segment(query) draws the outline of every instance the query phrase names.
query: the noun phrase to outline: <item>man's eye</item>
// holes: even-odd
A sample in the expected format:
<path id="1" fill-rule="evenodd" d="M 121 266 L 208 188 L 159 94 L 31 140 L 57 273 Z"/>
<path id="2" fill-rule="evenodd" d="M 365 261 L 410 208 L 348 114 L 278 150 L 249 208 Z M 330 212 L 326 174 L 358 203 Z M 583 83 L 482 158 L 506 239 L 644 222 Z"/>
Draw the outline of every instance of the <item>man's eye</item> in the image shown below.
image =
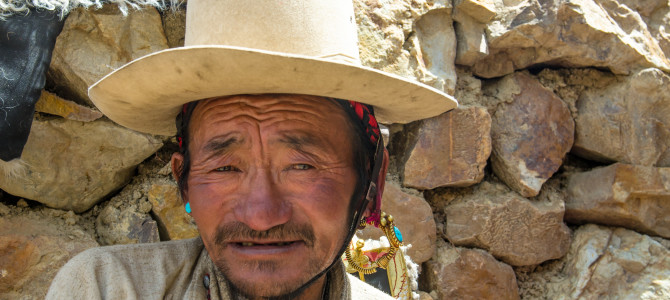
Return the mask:
<path id="1" fill-rule="evenodd" d="M 306 164 L 294 164 L 293 166 L 292 164 L 292 169 L 295 170 L 306 170 L 313 169 L 314 167 L 310 165 Z"/>
<path id="2" fill-rule="evenodd" d="M 216 168 L 215 171 L 220 172 L 224 172 L 239 171 L 239 169 L 235 167 L 231 166 L 224 166 L 222 167 Z"/>

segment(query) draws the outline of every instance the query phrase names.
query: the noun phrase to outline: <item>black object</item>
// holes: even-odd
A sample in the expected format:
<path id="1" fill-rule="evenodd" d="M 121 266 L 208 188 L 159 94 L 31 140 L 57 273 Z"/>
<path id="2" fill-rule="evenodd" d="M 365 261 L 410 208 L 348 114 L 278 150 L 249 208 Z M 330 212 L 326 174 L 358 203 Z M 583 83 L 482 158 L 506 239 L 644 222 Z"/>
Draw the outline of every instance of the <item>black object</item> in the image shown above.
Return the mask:
<path id="1" fill-rule="evenodd" d="M 53 11 L 32 9 L 27 15 L 19 14 L 11 16 L 4 21 L 0 20 L 0 159 L 6 161 L 20 157 L 29 135 L 34 113 L 35 104 L 39 98 L 46 81 L 46 72 L 49 66 L 56 39 L 62 29 L 64 21 Z"/>

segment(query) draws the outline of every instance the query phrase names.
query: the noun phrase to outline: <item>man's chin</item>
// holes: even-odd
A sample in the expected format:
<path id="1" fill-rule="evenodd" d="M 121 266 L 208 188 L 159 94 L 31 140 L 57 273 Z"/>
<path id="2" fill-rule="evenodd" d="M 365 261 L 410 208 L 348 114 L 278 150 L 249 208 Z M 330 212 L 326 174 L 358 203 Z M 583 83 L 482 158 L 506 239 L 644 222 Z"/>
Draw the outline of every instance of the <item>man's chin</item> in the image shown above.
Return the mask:
<path id="1" fill-rule="evenodd" d="M 218 263 L 216 264 L 231 288 L 231 293 L 244 296 L 249 299 L 258 298 L 293 299 L 303 293 L 315 280 L 311 280 L 322 271 L 321 264 L 310 263 L 306 261 L 298 262 L 302 267 L 298 265 L 287 266 L 281 263 L 270 261 L 259 261 L 236 266 L 236 264 Z"/>

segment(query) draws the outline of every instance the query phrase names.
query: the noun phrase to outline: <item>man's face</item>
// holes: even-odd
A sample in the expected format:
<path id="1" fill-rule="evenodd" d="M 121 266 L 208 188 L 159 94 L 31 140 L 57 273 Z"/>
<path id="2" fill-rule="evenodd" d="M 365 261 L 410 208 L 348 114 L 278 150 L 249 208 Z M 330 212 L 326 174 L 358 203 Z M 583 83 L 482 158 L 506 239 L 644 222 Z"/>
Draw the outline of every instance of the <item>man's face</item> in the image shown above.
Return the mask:
<path id="1" fill-rule="evenodd" d="M 259 296 L 277 296 L 296 290 L 333 262 L 347 234 L 348 208 L 357 180 L 347 116 L 336 103 L 317 97 L 286 95 L 242 96 L 200 101 L 191 116 L 189 149 L 191 158 L 191 167 L 184 199 L 189 202 L 205 246 L 216 265 L 235 286 L 245 294 Z M 175 154 L 176 163 L 181 162 L 181 155 Z"/>

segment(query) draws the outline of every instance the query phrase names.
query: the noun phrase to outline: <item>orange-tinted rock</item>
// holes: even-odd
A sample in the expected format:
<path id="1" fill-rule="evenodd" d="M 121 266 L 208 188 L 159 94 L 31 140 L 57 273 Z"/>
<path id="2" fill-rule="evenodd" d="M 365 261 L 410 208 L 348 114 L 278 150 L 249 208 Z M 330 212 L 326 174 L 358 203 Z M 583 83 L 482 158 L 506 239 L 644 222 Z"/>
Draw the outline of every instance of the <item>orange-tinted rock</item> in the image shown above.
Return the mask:
<path id="1" fill-rule="evenodd" d="M 72 120 L 86 122 L 90 122 L 100 118 L 104 115 L 97 110 L 77 104 L 74 102 L 66 100 L 52 93 L 43 90 L 42 93 L 35 107 L 36 111 L 60 116 Z"/>
<path id="2" fill-rule="evenodd" d="M 147 199 L 152 205 L 152 210 L 158 221 L 159 229 L 165 233 L 170 240 L 185 239 L 196 237 L 199 235 L 197 228 L 192 217 L 185 212 L 183 203 L 178 193 L 176 184 L 167 180 L 163 180 L 152 183 L 147 193 Z"/>
<path id="3" fill-rule="evenodd" d="M 89 248 L 98 246 L 97 242 L 92 237 L 76 226 L 67 226 L 59 219 L 62 224 L 54 225 L 53 221 L 48 221 L 41 217 L 26 215 L 10 215 L 0 218 L 0 299 L 43 299 L 50 285 L 51 281 L 61 266 L 78 253 Z"/>
<path id="4" fill-rule="evenodd" d="M 395 183 L 391 182 L 387 182 L 385 186 L 385 191 L 383 195 L 382 211 L 393 216 L 395 220 L 394 222 L 401 232 L 405 245 L 411 244 L 408 254 L 414 262 L 419 263 L 425 262 L 433 256 L 435 249 L 436 231 L 436 227 L 431 208 L 429 204 L 421 197 L 409 194 L 405 192 Z M 373 238 L 377 239 L 383 234 L 381 230 L 372 226 L 368 226 L 358 236 L 363 239 Z"/>
<path id="5" fill-rule="evenodd" d="M 571 149 L 574 138 L 574 123 L 567 105 L 553 93 L 545 88 L 536 80 L 524 73 L 517 73 L 506 77 L 497 84 L 502 85 L 513 85 L 518 86 L 518 92 L 501 98 L 510 97 L 498 107 L 492 118 L 492 152 L 491 161 L 494 173 L 511 188 L 525 197 L 532 197 L 538 194 L 543 183 L 553 175 L 561 165 L 566 154 Z"/>
<path id="6" fill-rule="evenodd" d="M 430 291 L 436 291 L 440 299 L 515 299 L 519 299 L 518 289 L 515 275 L 513 270 L 510 266 L 498 261 L 487 252 L 477 249 L 469 249 L 449 246 L 442 241 L 435 257 L 424 264 L 425 269 L 422 273 L 422 289 Z"/>
<path id="7" fill-rule="evenodd" d="M 563 223 L 564 209 L 564 203 L 559 193 L 552 190 L 543 191 L 536 199 L 528 200 L 511 191 L 501 184 L 495 183 L 483 182 L 475 188 L 472 192 L 458 196 L 445 207 L 445 232 L 447 239 L 457 246 L 481 248 L 487 250 L 495 257 L 513 266 L 535 265 L 551 259 L 559 258 L 565 255 L 570 244 L 570 233 L 568 227 Z"/>
<path id="8" fill-rule="evenodd" d="M 420 189 L 431 189 L 443 186 L 467 186 L 480 182 L 484 175 L 484 169 L 491 150 L 491 119 L 486 109 L 479 107 L 469 107 L 471 108 L 456 109 L 433 118 L 418 122 L 416 131 L 417 141 L 409 150 L 409 155 L 404 166 L 404 176 L 403 185 Z"/>
<path id="9" fill-rule="evenodd" d="M 594 223 L 607 225 L 620 226 L 655 235 L 670 238 L 670 168 L 660 168 L 621 164 L 615 164 L 610 166 L 595 169 L 587 172 L 572 174 L 568 178 L 565 220 L 574 223 Z"/>

